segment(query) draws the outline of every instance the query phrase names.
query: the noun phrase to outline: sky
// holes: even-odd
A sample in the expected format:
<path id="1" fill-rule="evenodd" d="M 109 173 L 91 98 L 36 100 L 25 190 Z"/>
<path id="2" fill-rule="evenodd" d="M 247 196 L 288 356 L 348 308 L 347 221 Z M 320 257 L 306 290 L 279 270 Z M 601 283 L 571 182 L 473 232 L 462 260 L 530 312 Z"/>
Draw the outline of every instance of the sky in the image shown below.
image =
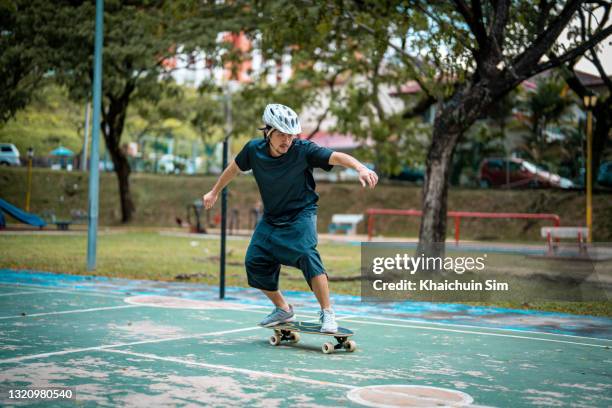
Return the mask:
<path id="1" fill-rule="evenodd" d="M 605 71 L 607 76 L 612 76 L 612 40 L 609 38 L 604 41 L 604 45 L 601 51 L 597 54 L 600 60 Z M 593 64 L 585 58 L 583 57 L 575 67 L 579 70 L 591 74 L 599 76 L 599 74 L 597 70 Z"/>
<path id="2" fill-rule="evenodd" d="M 612 36 L 610 36 L 601 42 L 600 50 L 597 53 L 599 59 L 608 77 L 612 75 Z M 584 57 L 576 64 L 576 69 L 591 74 L 599 76 L 599 73 L 594 65 L 585 58 Z M 599 7 L 594 14 L 594 19 L 600 19 L 603 15 L 603 10 Z M 559 38 L 563 41 L 566 37 L 567 30 L 564 31 Z M 606 25 L 608 28 L 612 23 L 609 21 Z M 580 20 L 576 19 L 573 23 L 576 24 Z"/>

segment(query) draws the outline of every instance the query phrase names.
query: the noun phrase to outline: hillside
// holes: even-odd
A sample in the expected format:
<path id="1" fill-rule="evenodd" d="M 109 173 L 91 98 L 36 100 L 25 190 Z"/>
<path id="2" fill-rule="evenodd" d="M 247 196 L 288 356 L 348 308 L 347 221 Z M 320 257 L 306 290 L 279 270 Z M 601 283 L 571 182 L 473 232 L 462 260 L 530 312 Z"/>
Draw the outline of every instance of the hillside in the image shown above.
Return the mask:
<path id="1" fill-rule="evenodd" d="M 515 191 L 468 189 L 450 189 L 448 210 L 504 212 L 547 212 L 559 214 L 563 225 L 584 225 L 584 193 L 578 192 L 543 190 L 529 190 Z M 139 173 L 131 175 L 131 186 L 136 207 L 134 226 L 154 226 L 167 227 L 176 226 L 175 217 L 185 218 L 187 206 L 206 192 L 214 184 L 215 176 L 165 176 Z M 325 231 L 333 213 L 362 213 L 368 207 L 387 208 L 420 209 L 421 188 L 416 186 L 382 184 L 374 190 L 362 189 L 358 183 L 330 183 L 320 182 L 316 189 L 320 193 L 319 230 Z M 45 210 L 54 210 L 58 216 L 69 216 L 71 209 L 87 209 L 87 196 L 88 174 L 80 172 L 52 171 L 46 169 L 34 169 L 31 208 L 32 212 L 39 213 Z M 540 241 L 539 226 L 543 224 L 522 221 L 494 220 L 463 220 L 461 226 L 461 239 L 524 241 Z M 250 175 L 239 176 L 230 186 L 229 208 L 237 208 L 240 215 L 240 228 L 248 228 L 250 210 L 258 200 L 256 184 Z M 119 225 L 120 211 L 115 173 L 101 173 L 100 198 L 100 225 Z M 20 207 L 25 206 L 26 168 L 0 168 L 0 197 Z M 612 241 L 612 194 L 600 192 L 594 195 L 594 238 L 599 241 Z M 418 232 L 418 218 L 410 218 L 385 216 L 378 219 L 376 233 L 388 236 L 416 236 Z M 451 220 L 448 231 L 451 237 L 453 224 Z M 360 226 L 360 232 L 365 232 L 365 226 L 363 222 Z M 218 213 L 220 207 L 218 203 L 213 213 Z"/>

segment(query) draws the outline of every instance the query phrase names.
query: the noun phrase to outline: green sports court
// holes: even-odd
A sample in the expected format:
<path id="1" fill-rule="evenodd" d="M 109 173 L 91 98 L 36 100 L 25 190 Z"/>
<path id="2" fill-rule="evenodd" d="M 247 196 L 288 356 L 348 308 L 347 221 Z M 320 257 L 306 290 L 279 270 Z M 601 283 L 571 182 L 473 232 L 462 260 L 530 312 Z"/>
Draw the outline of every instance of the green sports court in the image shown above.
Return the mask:
<path id="1" fill-rule="evenodd" d="M 612 12 L 612 3 L 603 1 L 247 0 L 192 1 L 2 0 L 0 10 L 0 407 L 423 407 L 612 407 Z"/>
<path id="2" fill-rule="evenodd" d="M 341 349 L 330 355 L 321 353 L 322 336 L 303 335 L 298 344 L 269 345 L 268 338 L 273 331 L 255 325 L 269 309 L 253 289 L 228 288 L 226 301 L 216 300 L 216 288 L 200 285 L 73 276 L 20 271 L 2 270 L 0 274 L 1 384 L 4 390 L 22 387 L 74 387 L 79 406 L 367 406 L 608 406 L 612 403 L 611 366 L 612 331 L 610 319 L 543 312 L 424 303 L 377 305 L 385 313 L 374 313 L 374 307 L 351 296 L 335 296 L 340 325 L 354 330 L 358 349 L 351 354 Z M 300 320 L 317 320 L 317 308 L 310 293 L 291 292 L 286 295 L 295 306 Z M 47 401 L 39 401 L 26 404 L 46 406 Z M 4 406 L 20 404 L 4 399 Z"/>

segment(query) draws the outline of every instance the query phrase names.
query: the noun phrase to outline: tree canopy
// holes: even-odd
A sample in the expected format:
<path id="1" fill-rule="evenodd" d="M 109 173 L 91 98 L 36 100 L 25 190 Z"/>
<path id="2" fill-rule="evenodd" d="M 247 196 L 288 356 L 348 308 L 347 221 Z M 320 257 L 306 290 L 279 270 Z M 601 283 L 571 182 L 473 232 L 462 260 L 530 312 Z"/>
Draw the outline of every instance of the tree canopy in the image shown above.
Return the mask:
<path id="1" fill-rule="evenodd" d="M 454 152 L 471 126 L 515 89 L 523 81 L 539 73 L 574 62 L 612 34 L 612 27 L 606 24 L 611 6 L 606 2 L 573 0 L 532 2 L 524 0 L 471 1 L 373 0 L 294 0 L 217 2 L 106 0 L 102 132 L 114 162 L 121 191 L 123 221 L 129 221 L 134 210 L 129 191 L 130 168 L 119 146 L 128 115 L 138 115 L 141 127 L 167 128 L 177 115 L 188 119 L 201 137 L 224 132 L 223 92 L 214 80 L 204 84 L 192 99 L 196 105 L 192 117 L 162 102 L 160 98 L 172 88 L 164 81 L 175 68 L 172 59 L 182 55 L 189 59 L 206 58 L 210 72 L 259 53 L 263 69 L 252 73 L 252 81 L 232 97 L 234 131 L 239 134 L 252 134 L 265 104 L 272 101 L 318 112 L 309 127 L 311 137 L 326 123 L 329 129 L 359 137 L 369 144 L 361 158 L 375 162 L 386 171 L 397 171 L 404 163 L 426 163 L 420 235 L 422 243 L 444 242 L 446 230 L 447 194 Z M 91 89 L 94 8 L 92 1 L 10 0 L 0 6 L 0 21 L 10 27 L 2 33 L 2 78 L 10 96 L 0 104 L 0 120 L 5 120 L 26 103 L 33 85 L 46 75 L 66 86 L 74 100 L 85 100 Z M 228 33 L 243 33 L 252 41 L 252 49 L 242 52 L 221 38 Z M 270 73 L 287 64 L 293 72 L 288 81 L 269 81 Z M 599 8 L 605 16 L 594 24 L 590 17 Z"/>

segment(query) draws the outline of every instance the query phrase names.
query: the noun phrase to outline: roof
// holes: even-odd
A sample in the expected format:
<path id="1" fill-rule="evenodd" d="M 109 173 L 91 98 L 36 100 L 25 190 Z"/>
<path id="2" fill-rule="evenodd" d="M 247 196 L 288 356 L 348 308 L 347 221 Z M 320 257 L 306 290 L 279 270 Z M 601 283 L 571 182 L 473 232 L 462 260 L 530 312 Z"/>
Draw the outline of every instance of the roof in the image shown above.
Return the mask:
<path id="1" fill-rule="evenodd" d="M 363 144 L 369 144 L 369 141 L 364 142 L 351 135 L 347 135 L 336 133 L 331 133 L 323 131 L 318 131 L 312 138 L 308 139 L 322 147 L 326 147 L 335 150 L 351 150 L 359 147 Z M 307 139 L 306 135 L 301 135 L 300 139 Z"/>
<path id="2" fill-rule="evenodd" d="M 394 96 L 416 94 L 421 92 L 421 87 L 416 81 L 411 80 L 400 86 L 398 90 L 390 92 L 390 95 Z M 576 74 L 582 84 L 587 87 L 597 87 L 603 85 L 602 77 L 577 70 Z M 537 89 L 537 84 L 536 79 L 541 76 L 547 77 L 551 74 L 552 70 L 548 70 L 523 81 L 520 86 L 529 91 Z"/>
<path id="3" fill-rule="evenodd" d="M 603 85 L 603 79 L 598 75 L 594 75 L 584 72 L 576 70 L 576 75 L 582 84 L 586 87 L 594 87 Z"/>
<path id="4" fill-rule="evenodd" d="M 66 148 L 62 146 L 61 146 L 50 152 L 50 155 L 55 156 L 74 156 L 74 152 L 73 152 L 69 149 Z"/>
<path id="5" fill-rule="evenodd" d="M 393 96 L 408 94 L 415 94 L 420 92 L 421 88 L 419 84 L 415 81 L 414 80 L 410 80 L 405 84 L 400 86 L 399 91 L 394 91 L 390 93 Z"/>

